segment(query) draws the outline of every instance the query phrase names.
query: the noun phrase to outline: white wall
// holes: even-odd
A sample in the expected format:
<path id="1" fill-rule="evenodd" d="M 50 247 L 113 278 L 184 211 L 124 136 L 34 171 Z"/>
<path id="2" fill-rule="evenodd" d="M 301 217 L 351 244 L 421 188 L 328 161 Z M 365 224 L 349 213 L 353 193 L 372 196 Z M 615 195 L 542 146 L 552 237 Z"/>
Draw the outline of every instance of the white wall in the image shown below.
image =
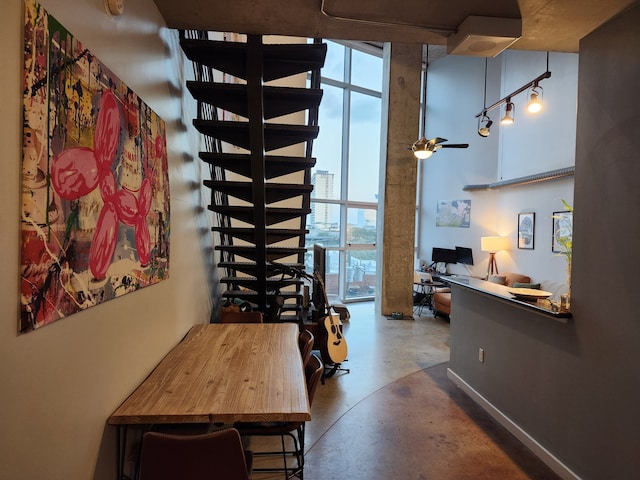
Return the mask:
<path id="1" fill-rule="evenodd" d="M 457 245 L 473 248 L 475 264 L 470 271 L 479 276 L 486 274 L 488 254 L 480 251 L 480 237 L 487 235 L 509 235 L 512 249 L 496 254 L 500 270 L 525 273 L 551 291 L 560 293 L 566 280 L 566 263 L 564 257 L 551 253 L 552 212 L 564 210 L 561 200 L 565 199 L 571 203 L 573 198 L 573 177 L 531 185 L 480 191 L 463 191 L 464 185 L 477 185 L 512 179 L 574 165 L 575 159 L 577 78 L 578 55 L 552 53 L 548 64 L 553 76 L 542 81 L 545 105 L 541 113 L 535 116 L 526 113 L 527 94 L 523 93 L 513 98 L 515 105 L 515 123 L 510 126 L 500 126 L 500 118 L 504 112 L 504 106 L 488 113 L 494 122 L 489 138 L 478 136 L 476 114 L 483 109 L 485 58 L 448 56 L 429 65 L 428 90 L 427 137 L 441 136 L 448 139 L 450 143 L 470 143 L 469 149 L 442 149 L 421 164 L 421 201 L 418 258 L 430 260 L 432 246 L 451 248 Z M 488 60 L 487 107 L 546 71 L 546 52 L 507 51 L 495 58 Z M 435 227 L 437 200 L 472 199 L 470 228 Z M 536 212 L 535 246 L 533 250 L 517 250 L 517 215 L 524 212 Z M 451 265 L 451 273 L 468 273 L 461 265 Z"/>
<path id="2" fill-rule="evenodd" d="M 103 0 L 42 0 L 41 4 L 123 80 L 166 122 L 171 191 L 171 237 L 170 278 L 158 284 L 63 319 L 33 332 L 18 336 L 19 294 L 19 222 L 21 138 L 21 100 L 23 4 L 21 0 L 3 1 L 3 27 L 0 31 L 3 53 L 0 57 L 0 140 L 2 147 L 0 260 L 3 267 L 0 276 L 1 307 L 0 340 L 0 479 L 111 479 L 115 477 L 115 429 L 104 422 L 112 412 L 193 324 L 208 322 L 211 308 L 209 289 L 212 282 L 205 245 L 211 245 L 208 215 L 196 207 L 207 202 L 200 195 L 202 168 L 197 157 L 198 140 L 190 126 L 194 107 L 188 94 L 183 96 L 185 76 L 176 33 L 163 28 L 163 22 L 152 0 L 127 0 L 123 17 L 109 19 L 103 11 Z"/>

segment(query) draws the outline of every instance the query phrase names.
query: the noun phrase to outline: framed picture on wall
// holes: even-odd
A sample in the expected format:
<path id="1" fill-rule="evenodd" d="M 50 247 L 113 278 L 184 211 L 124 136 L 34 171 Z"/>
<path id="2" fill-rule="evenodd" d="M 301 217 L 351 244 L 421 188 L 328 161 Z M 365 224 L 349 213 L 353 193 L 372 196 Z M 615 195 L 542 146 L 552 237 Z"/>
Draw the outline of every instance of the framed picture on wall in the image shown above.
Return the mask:
<path id="1" fill-rule="evenodd" d="M 553 212 L 553 226 L 552 249 L 553 253 L 565 253 L 571 250 L 572 240 L 572 222 L 573 212 L 569 211 L 559 211 L 557 212 Z"/>
<path id="2" fill-rule="evenodd" d="M 24 46 L 23 111 L 21 250 L 19 333 L 30 332 L 68 316 L 168 279 L 170 260 L 170 193 L 165 121 L 78 39 L 34 0 L 25 1 Z M 135 320 L 136 313 L 121 312 Z"/>
<path id="3" fill-rule="evenodd" d="M 518 249 L 534 249 L 535 220 L 535 212 L 529 212 L 527 213 L 522 213 L 518 214 Z"/>

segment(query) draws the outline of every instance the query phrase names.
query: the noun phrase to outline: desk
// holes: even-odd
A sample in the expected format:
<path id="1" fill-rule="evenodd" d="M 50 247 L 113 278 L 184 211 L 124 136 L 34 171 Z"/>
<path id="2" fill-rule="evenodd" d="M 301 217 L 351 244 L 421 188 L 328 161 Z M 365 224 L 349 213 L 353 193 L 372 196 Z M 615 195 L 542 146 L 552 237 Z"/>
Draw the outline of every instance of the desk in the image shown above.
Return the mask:
<path id="1" fill-rule="evenodd" d="M 269 421 L 288 422 L 307 421 L 311 419 L 301 356 L 297 342 L 298 326 L 292 323 L 262 324 L 211 324 L 194 326 L 177 346 L 173 348 L 151 373 L 108 419 L 108 424 L 119 425 L 118 444 L 118 479 L 122 478 L 126 445 L 126 426 L 131 425 L 203 423 L 231 424 L 235 422 L 260 422 Z"/>

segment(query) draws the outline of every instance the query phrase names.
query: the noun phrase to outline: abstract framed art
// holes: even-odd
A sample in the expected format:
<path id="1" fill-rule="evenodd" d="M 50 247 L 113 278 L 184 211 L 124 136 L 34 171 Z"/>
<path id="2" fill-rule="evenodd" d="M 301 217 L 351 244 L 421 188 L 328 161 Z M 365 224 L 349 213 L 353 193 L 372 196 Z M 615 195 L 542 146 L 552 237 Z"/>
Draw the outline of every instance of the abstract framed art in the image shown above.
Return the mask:
<path id="1" fill-rule="evenodd" d="M 471 200 L 459 200 L 447 201 L 441 200 L 437 202 L 436 223 L 437 227 L 469 228 L 470 226 Z"/>
<path id="2" fill-rule="evenodd" d="M 572 240 L 572 231 L 573 211 L 558 211 L 553 213 L 553 225 L 552 248 L 552 253 L 565 253 L 571 250 Z"/>
<path id="3" fill-rule="evenodd" d="M 23 105 L 23 129 L 20 286 L 21 304 L 19 333 L 29 332 L 67 316 L 156 283 L 169 277 L 169 190 L 165 122 L 77 39 L 37 3 L 30 0 L 25 3 Z"/>
<path id="4" fill-rule="evenodd" d="M 522 213 L 518 214 L 518 249 L 534 249 L 535 231 L 535 212 L 529 212 L 527 213 Z"/>

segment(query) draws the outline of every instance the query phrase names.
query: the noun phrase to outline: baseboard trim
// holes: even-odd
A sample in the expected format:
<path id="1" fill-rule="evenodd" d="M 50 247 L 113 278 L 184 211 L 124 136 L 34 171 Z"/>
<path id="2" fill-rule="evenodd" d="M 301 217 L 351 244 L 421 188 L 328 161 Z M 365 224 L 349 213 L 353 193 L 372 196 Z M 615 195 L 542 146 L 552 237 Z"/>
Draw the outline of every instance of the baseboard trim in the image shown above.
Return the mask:
<path id="1" fill-rule="evenodd" d="M 565 480 L 580 480 L 580 478 L 556 457 L 532 437 L 473 388 L 448 367 L 447 376 L 451 380 L 486 411 L 498 422 L 526 446 L 539 458 L 557 474 Z"/>

